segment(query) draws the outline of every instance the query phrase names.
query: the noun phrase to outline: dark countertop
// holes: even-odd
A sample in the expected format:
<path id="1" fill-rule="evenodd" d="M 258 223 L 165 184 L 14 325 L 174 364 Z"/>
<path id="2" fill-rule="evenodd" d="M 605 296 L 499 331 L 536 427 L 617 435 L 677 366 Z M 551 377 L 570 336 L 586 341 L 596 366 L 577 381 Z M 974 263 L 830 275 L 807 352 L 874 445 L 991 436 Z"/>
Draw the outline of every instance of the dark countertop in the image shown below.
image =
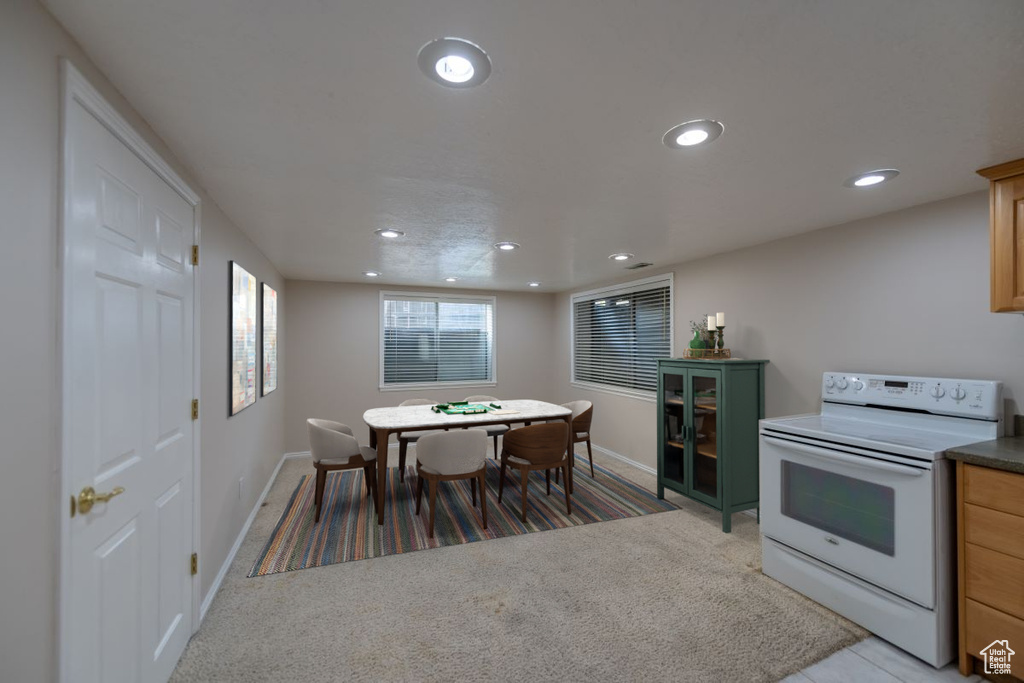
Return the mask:
<path id="1" fill-rule="evenodd" d="M 1003 438 L 975 443 L 953 448 L 946 451 L 946 455 L 951 459 L 971 464 L 1024 474 L 1024 436 Z"/>

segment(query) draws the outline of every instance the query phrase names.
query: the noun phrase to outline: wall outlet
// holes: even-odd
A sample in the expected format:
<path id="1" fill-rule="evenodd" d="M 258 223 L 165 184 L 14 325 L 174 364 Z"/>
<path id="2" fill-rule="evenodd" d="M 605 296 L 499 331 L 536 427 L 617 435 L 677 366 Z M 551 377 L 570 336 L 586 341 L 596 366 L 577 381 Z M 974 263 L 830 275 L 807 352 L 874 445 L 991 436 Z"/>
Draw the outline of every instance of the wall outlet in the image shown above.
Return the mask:
<path id="1" fill-rule="evenodd" d="M 238 485 L 238 497 L 241 501 L 243 497 L 244 478 L 239 478 Z"/>

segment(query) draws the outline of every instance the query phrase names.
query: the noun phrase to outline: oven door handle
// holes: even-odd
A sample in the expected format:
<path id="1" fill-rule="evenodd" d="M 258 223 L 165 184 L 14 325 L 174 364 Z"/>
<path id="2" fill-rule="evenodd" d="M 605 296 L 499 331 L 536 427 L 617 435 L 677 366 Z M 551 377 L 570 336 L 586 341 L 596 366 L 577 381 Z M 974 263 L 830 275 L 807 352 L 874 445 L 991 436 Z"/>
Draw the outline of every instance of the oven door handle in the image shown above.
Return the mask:
<path id="1" fill-rule="evenodd" d="M 926 470 L 883 461 L 867 457 L 862 457 L 846 454 L 839 451 L 828 450 L 767 435 L 761 435 L 765 440 L 780 447 L 801 452 L 825 460 L 837 460 L 846 464 L 866 469 L 879 470 L 917 477 L 922 476 Z"/>

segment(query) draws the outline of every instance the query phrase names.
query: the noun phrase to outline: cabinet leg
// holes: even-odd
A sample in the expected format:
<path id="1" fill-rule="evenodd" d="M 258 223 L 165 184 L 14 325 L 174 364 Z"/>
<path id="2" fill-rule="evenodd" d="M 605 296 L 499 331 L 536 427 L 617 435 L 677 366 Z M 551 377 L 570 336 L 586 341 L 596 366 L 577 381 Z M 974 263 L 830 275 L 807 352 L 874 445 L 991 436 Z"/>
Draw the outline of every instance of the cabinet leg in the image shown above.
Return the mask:
<path id="1" fill-rule="evenodd" d="M 660 483 L 657 487 L 657 498 L 660 499 L 664 499 L 664 487 Z"/>
<path id="2" fill-rule="evenodd" d="M 730 512 L 723 510 L 722 525 L 722 531 L 725 533 L 731 533 L 731 519 L 732 515 Z"/>

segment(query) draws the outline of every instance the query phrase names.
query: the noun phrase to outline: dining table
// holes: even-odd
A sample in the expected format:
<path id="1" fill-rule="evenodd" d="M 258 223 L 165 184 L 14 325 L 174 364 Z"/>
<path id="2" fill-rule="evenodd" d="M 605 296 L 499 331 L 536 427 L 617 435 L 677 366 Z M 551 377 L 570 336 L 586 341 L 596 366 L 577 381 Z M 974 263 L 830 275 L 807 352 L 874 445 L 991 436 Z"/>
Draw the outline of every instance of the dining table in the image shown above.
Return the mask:
<path id="1" fill-rule="evenodd" d="M 459 429 L 495 425 L 508 425 L 553 420 L 564 420 L 569 427 L 567 437 L 567 451 L 570 455 L 570 466 L 566 490 L 570 495 L 572 491 L 572 468 L 571 463 L 573 451 L 572 410 L 563 406 L 536 400 L 522 399 L 518 400 L 499 401 L 501 408 L 474 414 L 450 414 L 435 411 L 432 405 L 416 405 L 374 408 L 366 411 L 362 417 L 370 432 L 370 446 L 376 448 L 377 458 L 377 506 L 378 524 L 383 524 L 384 516 L 385 493 L 387 489 L 389 439 L 391 435 L 414 431 Z"/>

